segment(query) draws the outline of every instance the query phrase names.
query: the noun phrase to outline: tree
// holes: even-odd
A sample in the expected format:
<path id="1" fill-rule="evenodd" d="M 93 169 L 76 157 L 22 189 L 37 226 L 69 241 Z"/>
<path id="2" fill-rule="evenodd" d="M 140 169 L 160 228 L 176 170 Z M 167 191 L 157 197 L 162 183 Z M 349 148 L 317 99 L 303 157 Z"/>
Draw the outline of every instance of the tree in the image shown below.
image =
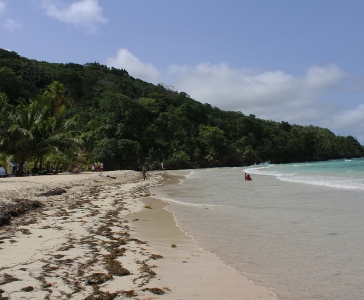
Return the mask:
<path id="1" fill-rule="evenodd" d="M 22 175 L 22 168 L 26 161 L 37 158 L 43 155 L 55 152 L 63 151 L 69 149 L 77 149 L 81 144 L 81 140 L 71 136 L 70 127 L 72 123 L 72 119 L 66 119 L 66 109 L 63 105 L 55 116 L 50 116 L 50 105 L 45 105 L 43 101 L 32 101 L 29 105 L 24 101 L 15 106 L 11 106 L 8 113 L 9 121 L 9 125 L 6 131 L 6 136 L 1 142 L 0 149 L 6 153 L 12 154 L 19 165 L 19 175 Z"/>
<path id="2" fill-rule="evenodd" d="M 62 106 L 71 107 L 72 105 L 72 100 L 65 95 L 65 89 L 63 84 L 57 81 L 53 81 L 48 87 L 47 85 L 47 89 L 44 93 L 44 96 L 50 98 L 51 100 L 49 104 L 51 107 L 50 114 L 54 116 L 58 113 Z"/>
<path id="3" fill-rule="evenodd" d="M 21 86 L 22 82 L 21 77 L 17 76 L 15 72 L 11 69 L 7 67 L 3 67 L 1 68 L 0 69 L 0 92 L 2 92 L 6 94 L 8 98 L 9 98 L 14 101 L 17 98 L 21 95 Z"/>
<path id="4" fill-rule="evenodd" d="M 198 138 L 201 144 L 204 148 L 206 152 L 206 157 L 209 162 L 214 162 L 220 164 L 223 159 L 224 152 L 226 149 L 227 142 L 224 135 L 224 131 L 216 127 L 210 126 L 201 126 Z"/>
<path id="5" fill-rule="evenodd" d="M 364 156 L 364 148 L 352 137 L 344 137 L 336 136 L 327 129 L 311 126 L 292 125 L 284 121 L 280 122 L 262 120 L 253 115 L 245 115 L 241 112 L 226 111 L 194 100 L 189 95 L 162 84 L 155 85 L 130 76 L 126 70 L 111 68 L 96 62 L 83 65 L 40 62 L 22 57 L 16 53 L 0 49 L 0 92 L 6 93 L 0 96 L 2 114 L 0 118 L 0 144 L 10 143 L 9 136 L 17 134 L 17 143 L 21 141 L 26 130 L 14 129 L 16 124 L 31 131 L 25 140 L 29 147 L 34 144 L 40 154 L 35 158 L 35 165 L 50 152 L 64 154 L 61 145 L 55 146 L 56 142 L 48 138 L 61 132 L 62 123 L 68 118 L 72 118 L 71 122 L 79 130 L 76 136 L 68 127 L 66 137 L 83 137 L 85 155 L 101 157 L 110 161 L 108 168 L 125 168 L 134 167 L 141 161 L 157 165 L 162 161 L 172 168 L 246 165 L 269 160 L 276 163 Z M 16 105 L 22 98 L 26 99 L 25 106 L 38 104 L 38 115 L 44 112 L 43 121 L 38 125 L 27 123 L 23 112 Z M 10 122 L 10 112 L 19 119 Z M 71 148 L 69 155 L 78 152 Z M 45 112 L 41 111 L 46 107 L 50 108 Z M 35 143 L 43 140 L 43 144 Z M 15 110 L 9 108 L 13 105 Z"/>
<path id="6" fill-rule="evenodd" d="M 65 94 L 70 96 L 71 97 L 75 98 L 80 99 L 82 95 L 82 79 L 81 75 L 77 72 L 71 69 L 66 68 L 60 71 L 56 76 L 57 81 L 58 81 L 64 85 L 64 88 Z"/>

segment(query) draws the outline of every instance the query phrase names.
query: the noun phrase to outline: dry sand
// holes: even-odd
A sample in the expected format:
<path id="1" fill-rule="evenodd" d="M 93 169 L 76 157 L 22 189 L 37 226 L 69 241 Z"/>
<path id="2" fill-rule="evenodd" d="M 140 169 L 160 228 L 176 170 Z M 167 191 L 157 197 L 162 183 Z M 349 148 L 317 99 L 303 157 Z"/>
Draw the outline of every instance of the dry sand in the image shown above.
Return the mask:
<path id="1" fill-rule="evenodd" d="M 160 173 L 150 173 L 148 180 L 143 181 L 141 173 L 130 171 L 104 172 L 118 178 L 100 177 L 98 173 L 69 174 L 0 179 L 0 214 L 13 205 L 12 215 L 17 216 L 10 220 L 10 225 L 0 226 L 0 299 L 201 299 L 205 300 L 224 299 L 258 299 L 269 300 L 274 299 L 274 295 L 262 287 L 256 285 L 225 265 L 216 257 L 197 247 L 192 239 L 183 234 L 175 224 L 173 215 L 164 209 L 167 204 L 153 198 L 149 191 L 149 187 L 160 185 L 164 182 L 173 182 L 170 176 Z M 25 210 L 17 207 L 31 201 L 38 201 L 42 207 L 31 210 L 35 205 L 26 207 L 26 214 L 19 214 Z"/>

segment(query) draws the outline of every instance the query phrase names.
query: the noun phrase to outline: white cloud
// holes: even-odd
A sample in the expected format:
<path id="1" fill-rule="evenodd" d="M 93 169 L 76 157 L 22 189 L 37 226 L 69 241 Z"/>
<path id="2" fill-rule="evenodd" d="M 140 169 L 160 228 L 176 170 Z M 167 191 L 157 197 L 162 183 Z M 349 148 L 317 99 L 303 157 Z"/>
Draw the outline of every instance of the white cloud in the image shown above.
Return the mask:
<path id="1" fill-rule="evenodd" d="M 184 91 L 193 98 L 203 103 L 208 103 L 221 109 L 226 110 L 240 111 L 246 114 L 254 114 L 259 118 L 278 121 L 286 121 L 292 124 L 312 125 L 326 127 L 338 134 L 355 136 L 364 145 L 364 104 L 352 109 L 343 111 L 331 100 L 322 101 L 326 96 L 339 95 L 344 99 L 348 96 L 348 92 L 353 93 L 353 89 L 349 92 L 343 84 L 350 78 L 350 84 L 358 79 L 348 75 L 336 65 L 320 66 L 310 66 L 303 76 L 294 76 L 281 71 L 268 71 L 260 72 L 248 69 L 237 69 L 229 67 L 226 63 L 216 64 L 202 63 L 194 67 L 172 65 L 169 69 L 169 75 L 174 77 L 176 81 L 174 84 L 179 91 Z M 356 89 L 357 93 L 362 91 Z"/>
<path id="2" fill-rule="evenodd" d="M 78 27 L 83 27 L 92 32 L 96 32 L 98 24 L 102 24 L 108 22 L 108 19 L 102 15 L 103 8 L 98 4 L 98 0 L 84 0 L 76 1 L 71 4 L 67 6 L 61 4 L 52 0 L 42 0 L 42 6 L 46 11 L 47 15 L 56 19 L 62 22 L 69 23 L 74 25 Z"/>
<path id="3" fill-rule="evenodd" d="M 197 101 L 210 104 L 224 110 L 240 111 L 247 115 L 253 114 L 262 119 L 278 121 L 286 121 L 292 124 L 321 126 L 326 127 L 338 134 L 355 136 L 364 145 L 364 105 L 345 111 L 331 98 L 345 99 L 352 91 L 348 92 L 346 84 L 350 80 L 350 84 L 357 79 L 341 70 L 337 65 L 333 64 L 326 66 L 310 66 L 302 76 L 296 76 L 280 71 L 258 71 L 253 69 L 237 68 L 232 68 L 226 63 L 215 64 L 201 63 L 195 66 L 181 65 L 170 65 L 167 72 L 160 72 L 154 65 L 142 62 L 126 49 L 120 49 L 115 58 L 108 58 L 106 65 L 118 68 L 124 68 L 133 76 L 154 83 L 162 82 L 173 85 L 179 91 L 185 92 Z M 346 104 L 340 103 L 341 107 Z"/>
<path id="4" fill-rule="evenodd" d="M 359 104 L 356 108 L 335 113 L 330 119 L 325 120 L 324 125 L 329 128 L 342 132 L 354 132 L 357 134 L 349 134 L 356 137 L 364 145 L 364 104 Z"/>
<path id="5" fill-rule="evenodd" d="M 326 67 L 313 66 L 309 68 L 307 72 L 305 77 L 305 81 L 307 88 L 312 89 L 321 89 L 330 88 L 337 85 L 339 83 L 347 76 L 339 67 L 333 64 Z"/>
<path id="6" fill-rule="evenodd" d="M 259 72 L 252 70 L 231 68 L 225 63 L 214 65 L 203 63 L 193 67 L 179 66 L 171 66 L 170 71 L 177 80 L 175 85 L 178 90 L 184 91 L 200 102 L 207 103 L 225 110 L 241 111 L 246 114 L 254 114 L 264 119 L 281 120 L 300 123 L 320 120 L 323 114 L 319 101 L 319 96 L 339 86 L 347 76 L 344 72 L 334 65 L 323 67 L 314 66 L 309 68 L 303 77 L 296 77 L 281 71 L 271 71 Z"/>
<path id="7" fill-rule="evenodd" d="M 6 10 L 6 3 L 4 1 L 0 0 L 0 17 Z"/>
<path id="8" fill-rule="evenodd" d="M 120 48 L 117 53 L 116 57 L 112 58 L 107 58 L 106 65 L 110 67 L 119 68 L 127 70 L 130 75 L 134 77 L 138 78 L 154 83 L 158 83 L 159 81 L 160 75 L 157 69 L 151 64 L 142 62 L 126 49 Z"/>
<path id="9" fill-rule="evenodd" d="M 342 128 L 345 127 L 359 126 L 364 129 L 364 104 L 360 104 L 357 108 L 351 110 L 347 110 L 336 114 L 333 119 L 336 121 L 331 125 L 335 128 L 338 127 Z"/>
<path id="10" fill-rule="evenodd" d="M 21 23 L 11 19 L 6 19 L 4 26 L 4 28 L 5 26 L 8 30 L 13 31 L 17 29 L 21 28 L 24 26 Z"/>
<path id="11" fill-rule="evenodd" d="M 12 19 L 7 18 L 9 19 L 6 19 L 3 25 L 7 30 L 12 31 L 13 31 L 22 27 L 23 25 L 19 22 L 16 21 Z M 6 2 L 0 0 L 0 16 L 2 16 L 6 10 Z"/>

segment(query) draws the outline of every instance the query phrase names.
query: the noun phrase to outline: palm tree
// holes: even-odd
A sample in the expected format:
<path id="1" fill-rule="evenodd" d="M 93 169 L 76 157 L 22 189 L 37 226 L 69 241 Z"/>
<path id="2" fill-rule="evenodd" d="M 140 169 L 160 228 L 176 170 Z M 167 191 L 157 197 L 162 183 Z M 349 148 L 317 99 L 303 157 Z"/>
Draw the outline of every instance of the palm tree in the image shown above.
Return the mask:
<path id="1" fill-rule="evenodd" d="M 4 93 L 0 93 L 0 144 L 1 144 L 6 135 L 7 128 L 9 123 L 8 120 L 8 113 L 9 107 L 6 95 Z"/>
<path id="2" fill-rule="evenodd" d="M 10 125 L 7 131 L 7 138 L 3 139 L 0 147 L 8 153 L 13 154 L 15 159 L 17 159 L 19 164 L 19 171 L 18 175 L 22 175 L 23 164 L 30 159 L 38 159 L 46 154 L 61 152 L 70 149 L 78 149 L 82 143 L 81 139 L 74 137 L 70 128 L 74 119 L 66 119 L 66 108 L 64 105 L 60 106 L 56 114 L 50 113 L 51 107 L 50 102 L 43 98 L 45 96 L 39 96 L 36 101 L 32 101 L 28 106 L 24 101 L 16 106 L 11 106 L 9 117 Z"/>
<path id="3" fill-rule="evenodd" d="M 44 96 L 50 98 L 51 100 L 52 105 L 50 113 L 55 116 L 61 108 L 62 106 L 71 107 L 72 105 L 72 100 L 65 95 L 65 89 L 63 84 L 57 81 L 53 81 L 48 87 L 47 85 L 47 89 L 43 94 Z"/>

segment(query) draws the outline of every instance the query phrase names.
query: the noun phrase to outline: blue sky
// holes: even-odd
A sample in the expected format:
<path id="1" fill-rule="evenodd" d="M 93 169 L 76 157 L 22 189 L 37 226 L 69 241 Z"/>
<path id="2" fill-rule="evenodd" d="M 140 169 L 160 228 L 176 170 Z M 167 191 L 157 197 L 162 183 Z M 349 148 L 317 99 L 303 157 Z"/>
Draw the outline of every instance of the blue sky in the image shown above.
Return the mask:
<path id="1" fill-rule="evenodd" d="M 364 0 L 276 0 L 252 0 L 248 1 L 238 0 L 72 0 L 0 0 L 0 48 L 8 49 L 28 58 L 51 62 L 64 63 L 70 62 L 82 64 L 94 62 L 125 69 L 133 76 L 155 84 L 160 83 L 178 91 L 184 91 L 196 100 L 227 110 L 241 111 L 245 114 L 254 114 L 260 118 L 303 125 L 314 125 L 328 128 L 336 134 L 355 136 L 364 146 Z"/>

